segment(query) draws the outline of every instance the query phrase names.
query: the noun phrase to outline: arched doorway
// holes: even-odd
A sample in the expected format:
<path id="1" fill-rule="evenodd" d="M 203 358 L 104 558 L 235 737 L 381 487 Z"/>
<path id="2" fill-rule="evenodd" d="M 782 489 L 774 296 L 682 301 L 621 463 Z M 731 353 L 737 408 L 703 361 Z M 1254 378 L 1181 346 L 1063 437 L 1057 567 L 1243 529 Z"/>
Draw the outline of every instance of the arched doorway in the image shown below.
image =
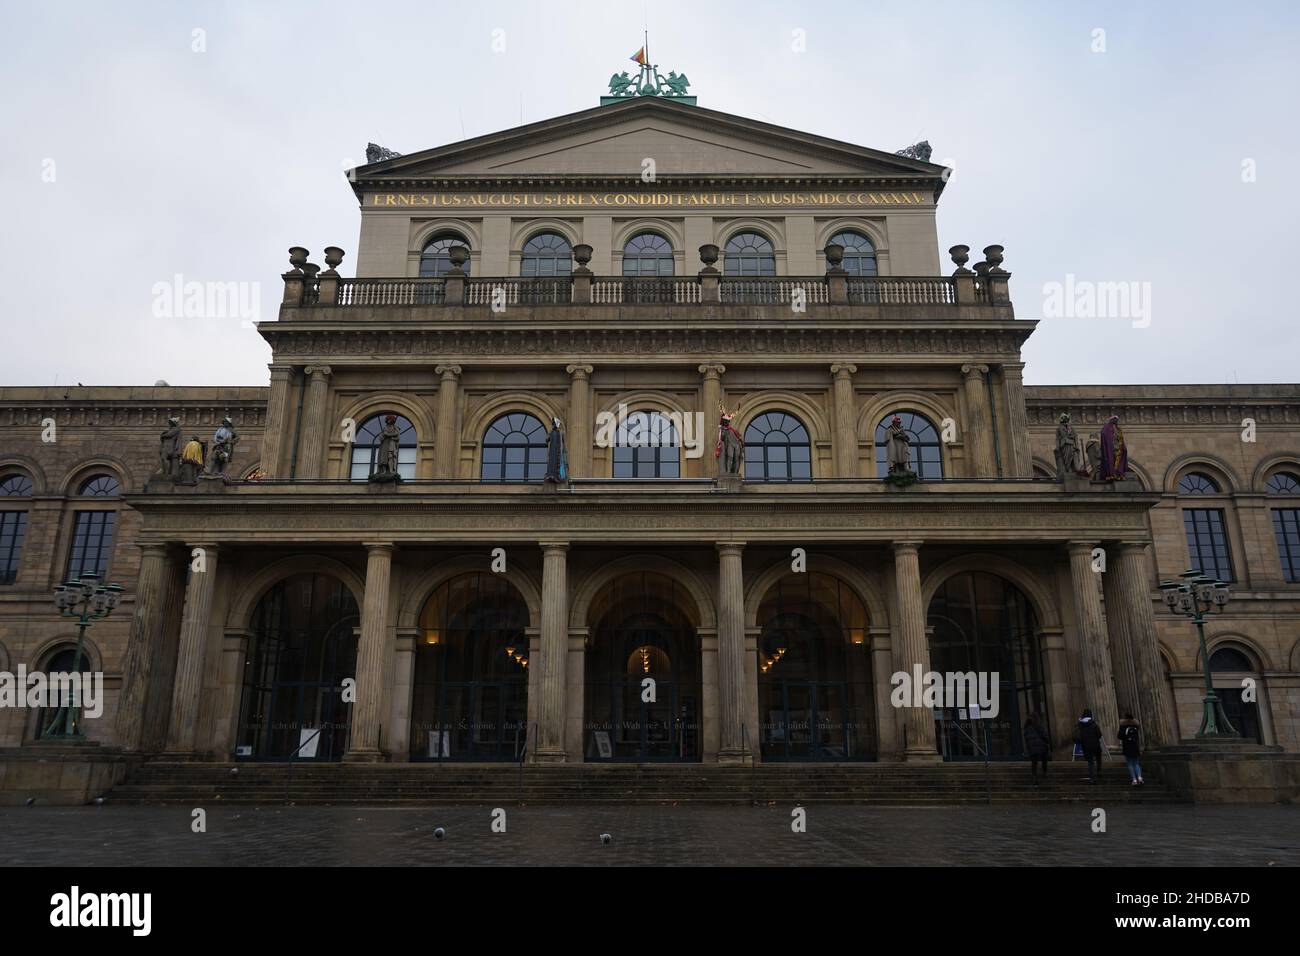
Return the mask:
<path id="1" fill-rule="evenodd" d="M 77 672 L 76 649 L 74 643 L 58 647 L 48 653 L 44 665 L 35 669 L 46 674 L 47 681 L 54 674 L 70 674 Z M 61 717 L 66 699 L 55 693 L 50 693 L 47 703 L 53 705 L 40 708 L 36 711 L 36 717 L 30 728 L 31 739 L 40 741 L 47 730 L 51 729 L 56 717 Z M 74 721 L 71 727 L 67 727 L 60 720 L 59 733 L 79 731 L 85 734 L 84 714 L 80 714 L 82 719 Z M 93 670 L 88 657 L 83 647 L 79 670 L 82 674 Z"/>
<path id="2" fill-rule="evenodd" d="M 931 670 L 940 674 L 975 672 L 976 677 L 998 675 L 997 712 L 992 718 L 982 714 L 972 719 L 969 708 L 935 707 L 937 747 L 947 760 L 983 759 L 985 752 L 993 759 L 1018 759 L 1024 756 L 1023 725 L 1032 714 L 1050 735 L 1044 675 L 1034 610 L 1028 598 L 1012 582 L 989 572 L 963 572 L 946 579 L 931 600 L 928 616 Z"/>
<path id="3" fill-rule="evenodd" d="M 325 574 L 303 573 L 281 580 L 263 595 L 253 613 L 249 652 L 246 656 L 235 756 L 254 760 L 339 761 L 346 751 L 350 730 L 351 694 L 344 695 L 343 680 L 355 677 L 359 612 L 351 591 L 340 580 Z"/>
<path id="4" fill-rule="evenodd" d="M 1219 699 L 1225 716 L 1237 735 L 1249 741 L 1262 744 L 1264 740 L 1259 703 L 1262 699 L 1262 682 L 1258 668 L 1250 656 L 1243 650 L 1231 645 L 1220 645 L 1210 655 L 1209 662 L 1215 694 Z M 1245 693 L 1248 686 L 1254 690 L 1253 694 Z"/>
<path id="5" fill-rule="evenodd" d="M 588 613 L 590 637 L 585 656 L 584 758 L 590 761 L 699 762 L 702 753 L 701 726 L 702 687 L 700 641 L 696 631 L 694 604 L 683 588 L 666 575 L 655 572 L 635 572 L 618 577 L 604 587 Z"/>
<path id="6" fill-rule="evenodd" d="M 528 607 L 517 589 L 498 574 L 474 572 L 455 576 L 439 586 L 428 599 L 421 613 L 415 656 L 411 722 L 410 753 L 412 760 L 465 761 L 514 760 L 523 744 L 527 725 Z"/>
<path id="7" fill-rule="evenodd" d="M 770 588 L 760 604 L 756 620 L 761 630 L 758 645 L 759 742 L 763 761 L 831 761 L 873 759 L 877 751 L 867 614 L 864 604 L 846 584 L 830 574 L 814 573 L 789 573 Z"/>

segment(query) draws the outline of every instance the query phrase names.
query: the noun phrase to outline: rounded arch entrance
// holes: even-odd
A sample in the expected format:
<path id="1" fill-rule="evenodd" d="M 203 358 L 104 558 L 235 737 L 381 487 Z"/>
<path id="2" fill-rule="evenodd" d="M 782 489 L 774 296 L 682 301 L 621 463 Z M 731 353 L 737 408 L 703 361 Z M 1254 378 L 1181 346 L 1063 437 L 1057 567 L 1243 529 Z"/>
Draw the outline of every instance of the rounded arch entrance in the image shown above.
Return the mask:
<path id="1" fill-rule="evenodd" d="M 939 581 L 931 593 L 927 619 L 931 671 L 940 674 L 974 674 L 977 688 L 988 691 L 993 700 L 968 700 L 965 707 L 948 698 L 934 707 L 937 747 L 946 760 L 983 759 L 986 752 L 992 759 L 1018 759 L 1024 757 L 1024 724 L 1031 716 L 1050 737 L 1049 706 L 1036 610 L 1029 596 L 1007 577 L 987 571 L 962 570 Z M 979 707 L 973 717 L 971 707 Z"/>
<path id="2" fill-rule="evenodd" d="M 702 758 L 702 654 L 699 633 L 699 609 L 685 585 L 656 569 L 620 573 L 604 584 L 585 607 L 589 636 L 585 656 L 584 721 L 584 756 L 587 761 L 696 762 Z"/>
<path id="3" fill-rule="evenodd" d="M 242 759 L 339 761 L 346 751 L 350 733 L 351 695 L 345 693 L 344 680 L 355 677 L 359 610 L 352 589 L 341 578 L 311 569 L 284 576 L 262 592 L 249 617 L 249 647 L 245 659 L 235 754 Z"/>
<path id="4" fill-rule="evenodd" d="M 757 651 L 758 659 L 759 744 L 763 761 L 837 761 L 871 759 L 878 753 L 867 606 L 860 595 L 844 580 L 826 572 L 786 573 L 769 585 L 759 602 L 755 619 L 759 632 Z"/>
<path id="5" fill-rule="evenodd" d="M 444 579 L 426 600 L 419 616 L 415 650 L 410 738 L 411 760 L 460 761 L 514 760 L 524 742 L 527 718 L 529 604 L 517 587 L 499 574 L 472 570 Z"/>

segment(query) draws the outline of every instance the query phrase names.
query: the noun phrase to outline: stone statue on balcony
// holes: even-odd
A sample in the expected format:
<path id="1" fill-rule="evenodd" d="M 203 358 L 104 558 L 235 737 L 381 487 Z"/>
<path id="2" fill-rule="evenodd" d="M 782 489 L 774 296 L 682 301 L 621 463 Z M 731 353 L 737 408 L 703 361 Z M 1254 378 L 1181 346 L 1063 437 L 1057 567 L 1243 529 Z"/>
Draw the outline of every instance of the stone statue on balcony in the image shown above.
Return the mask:
<path id="1" fill-rule="evenodd" d="M 1090 432 L 1086 446 L 1086 456 L 1088 467 L 1088 472 L 1094 480 L 1100 480 L 1101 464 L 1101 457 L 1100 436 L 1098 432 Z"/>
<path id="2" fill-rule="evenodd" d="M 1072 425 L 1069 413 L 1061 413 L 1056 433 L 1055 454 L 1058 481 L 1070 476 L 1088 477 L 1087 463 L 1082 442 Z"/>
<path id="3" fill-rule="evenodd" d="M 1111 415 L 1100 432 L 1100 476 L 1094 476 L 1106 481 L 1122 481 L 1128 477 L 1128 467 L 1126 443 L 1119 422 L 1118 416 Z"/>
<path id="4" fill-rule="evenodd" d="M 568 476 L 567 465 L 567 458 L 562 421 L 557 417 L 552 417 L 552 427 L 547 438 L 547 464 L 543 481 L 555 483 L 566 481 Z"/>
<path id="5" fill-rule="evenodd" d="M 228 466 L 233 457 L 234 449 L 239 437 L 233 427 L 232 419 L 227 416 L 215 432 L 211 448 L 208 455 L 205 474 L 212 477 L 224 477 Z"/>
<path id="6" fill-rule="evenodd" d="M 744 459 L 744 439 L 731 423 L 735 413 L 728 412 L 723 405 L 719 403 L 720 419 L 715 449 L 715 457 L 719 462 L 719 476 L 733 478 L 741 476 Z"/>
<path id="7" fill-rule="evenodd" d="M 902 424 L 901 416 L 894 415 L 886 431 L 886 442 L 888 474 L 901 476 L 913 473 L 910 464 L 910 439 Z"/>
<path id="8" fill-rule="evenodd" d="M 190 440 L 185 445 L 181 455 L 179 466 L 179 483 L 194 484 L 198 475 L 204 466 L 205 452 L 202 444 L 197 436 L 191 436 Z"/>
<path id="9" fill-rule="evenodd" d="M 375 470 L 369 478 L 375 480 L 400 480 L 398 465 L 400 438 L 400 431 L 395 413 L 384 416 L 384 423 L 379 433 L 379 439 L 375 465 Z"/>
<path id="10" fill-rule="evenodd" d="M 158 475 L 174 481 L 178 474 L 182 448 L 182 431 L 177 417 L 169 417 L 168 426 L 160 435 L 160 464 Z"/>

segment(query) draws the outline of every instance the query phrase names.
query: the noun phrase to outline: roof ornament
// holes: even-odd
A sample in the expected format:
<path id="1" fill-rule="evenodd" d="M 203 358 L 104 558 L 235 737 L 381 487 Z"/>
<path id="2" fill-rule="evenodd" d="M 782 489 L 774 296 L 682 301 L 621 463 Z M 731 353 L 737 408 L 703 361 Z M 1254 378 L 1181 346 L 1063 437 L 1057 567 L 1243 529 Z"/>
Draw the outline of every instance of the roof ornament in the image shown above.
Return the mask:
<path id="1" fill-rule="evenodd" d="M 895 154 L 929 163 L 932 153 L 932 149 L 928 141 L 923 141 L 896 151 Z"/>
<path id="2" fill-rule="evenodd" d="M 368 164 L 389 160 L 400 157 L 402 154 L 396 151 L 388 149 L 373 143 L 368 143 L 366 149 L 366 159 Z"/>
<path id="3" fill-rule="evenodd" d="M 696 97 L 688 94 L 689 80 L 685 74 L 670 70 L 666 78 L 659 73 L 657 64 L 651 64 L 648 55 L 648 33 L 642 48 L 629 58 L 639 66 L 639 75 L 634 79 L 626 70 L 612 75 L 608 82 L 608 94 L 601 97 L 600 105 L 607 105 L 640 96 L 657 96 L 691 105 L 696 105 Z"/>

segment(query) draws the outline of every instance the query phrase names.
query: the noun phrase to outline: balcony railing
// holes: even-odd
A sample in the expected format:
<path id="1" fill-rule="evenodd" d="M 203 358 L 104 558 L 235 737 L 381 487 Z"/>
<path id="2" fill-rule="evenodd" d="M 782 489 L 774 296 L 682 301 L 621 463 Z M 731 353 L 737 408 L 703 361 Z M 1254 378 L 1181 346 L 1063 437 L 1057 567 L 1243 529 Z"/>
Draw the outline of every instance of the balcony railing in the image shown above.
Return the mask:
<path id="1" fill-rule="evenodd" d="M 922 277 L 859 277 L 833 273 L 808 277 L 734 277 L 707 270 L 693 277 L 597 277 L 586 271 L 559 277 L 469 277 L 453 273 L 437 278 L 376 278 L 350 279 L 322 274 L 315 277 L 293 272 L 285 274 L 285 306 L 360 307 L 393 306 L 469 306 L 502 309 L 515 306 L 582 305 L 780 305 L 789 306 L 858 305 L 950 307 L 1008 305 L 1007 273 Z"/>

